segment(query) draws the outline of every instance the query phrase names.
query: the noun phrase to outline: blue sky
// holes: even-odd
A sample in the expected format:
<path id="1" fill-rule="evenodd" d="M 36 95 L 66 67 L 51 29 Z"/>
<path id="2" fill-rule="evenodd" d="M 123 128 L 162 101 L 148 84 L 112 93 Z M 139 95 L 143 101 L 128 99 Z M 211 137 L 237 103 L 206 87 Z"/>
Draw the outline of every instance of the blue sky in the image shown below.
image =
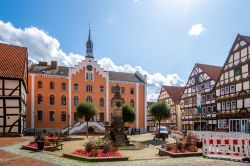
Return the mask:
<path id="1" fill-rule="evenodd" d="M 60 44 L 60 49 L 67 54 L 71 53 L 84 55 L 89 21 L 91 22 L 92 36 L 94 44 L 94 54 L 97 59 L 105 57 L 112 59 L 113 63 L 117 65 L 121 65 L 128 64 L 132 66 L 139 66 L 150 73 L 160 73 L 164 75 L 175 73 L 186 81 L 195 63 L 202 63 L 218 65 L 223 65 L 233 41 L 238 33 L 246 35 L 250 35 L 250 28 L 249 13 L 250 1 L 246 0 L 138 0 L 73 0 L 69 1 L 59 0 L 45 0 L 41 1 L 25 0 L 0 0 L 0 20 L 5 23 L 10 22 L 16 28 L 24 29 L 28 27 L 35 27 L 46 32 L 46 34 L 56 39 Z M 194 24 L 198 29 L 193 31 L 192 36 L 188 33 Z M 1 40 L 5 42 L 3 35 Z"/>

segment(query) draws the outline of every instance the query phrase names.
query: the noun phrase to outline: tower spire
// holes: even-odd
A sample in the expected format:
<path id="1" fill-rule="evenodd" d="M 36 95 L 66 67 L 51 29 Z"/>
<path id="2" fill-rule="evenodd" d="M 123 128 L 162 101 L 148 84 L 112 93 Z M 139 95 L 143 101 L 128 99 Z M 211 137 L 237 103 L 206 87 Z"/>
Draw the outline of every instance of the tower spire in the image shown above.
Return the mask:
<path id="1" fill-rule="evenodd" d="M 93 43 L 91 39 L 91 33 L 90 24 L 89 26 L 89 30 L 88 39 L 86 43 L 86 57 L 94 58 L 93 57 Z"/>

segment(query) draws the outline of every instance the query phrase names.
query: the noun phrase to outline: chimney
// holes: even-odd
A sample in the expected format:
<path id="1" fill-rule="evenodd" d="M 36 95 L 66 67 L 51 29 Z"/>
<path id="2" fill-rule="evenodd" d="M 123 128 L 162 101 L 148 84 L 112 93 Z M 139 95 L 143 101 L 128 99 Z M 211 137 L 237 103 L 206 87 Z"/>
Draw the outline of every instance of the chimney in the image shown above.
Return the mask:
<path id="1" fill-rule="evenodd" d="M 57 61 L 51 61 L 51 69 L 57 69 Z"/>
<path id="2" fill-rule="evenodd" d="M 47 62 L 43 61 L 39 61 L 39 65 L 42 66 L 47 66 Z"/>

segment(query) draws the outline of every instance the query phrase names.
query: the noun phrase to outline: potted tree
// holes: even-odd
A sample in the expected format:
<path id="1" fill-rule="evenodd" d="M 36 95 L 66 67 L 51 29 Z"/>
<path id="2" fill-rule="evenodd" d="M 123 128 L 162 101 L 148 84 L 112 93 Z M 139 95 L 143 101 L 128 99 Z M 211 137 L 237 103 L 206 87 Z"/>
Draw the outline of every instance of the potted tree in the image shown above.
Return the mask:
<path id="1" fill-rule="evenodd" d="M 77 114 L 79 118 L 81 118 L 85 117 L 85 119 L 87 123 L 87 139 L 88 137 L 88 123 L 91 119 L 92 118 L 97 114 L 97 109 L 94 104 L 93 104 L 89 102 L 81 102 L 77 107 Z"/>
<path id="2" fill-rule="evenodd" d="M 126 122 L 130 123 L 134 122 L 134 121 L 136 117 L 134 109 L 130 105 L 126 104 L 122 106 L 123 123 L 123 125 L 126 131 L 129 127 L 126 128 L 125 125 Z"/>
<path id="3" fill-rule="evenodd" d="M 159 136 L 164 140 L 167 136 L 168 139 L 168 135 L 170 131 L 169 129 L 167 132 L 168 133 L 162 132 L 161 131 L 161 121 L 162 119 L 166 119 L 170 117 L 171 115 L 171 110 L 165 101 L 157 101 L 157 102 L 152 105 L 151 104 L 150 111 L 151 113 L 154 117 L 157 122 L 158 120 L 158 126 L 159 124 L 158 132 Z"/>

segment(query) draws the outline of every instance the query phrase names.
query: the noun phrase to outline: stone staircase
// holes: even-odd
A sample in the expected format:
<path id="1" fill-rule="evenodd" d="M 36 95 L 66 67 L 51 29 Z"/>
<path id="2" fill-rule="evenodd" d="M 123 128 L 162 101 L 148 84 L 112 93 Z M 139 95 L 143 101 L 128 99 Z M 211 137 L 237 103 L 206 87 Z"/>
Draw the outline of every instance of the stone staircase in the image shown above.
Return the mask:
<path id="1" fill-rule="evenodd" d="M 72 126 L 69 128 L 69 134 L 73 134 L 82 133 L 87 131 L 87 122 L 79 122 L 77 123 L 76 123 Z M 88 122 L 88 127 L 93 129 L 94 131 L 94 133 L 105 133 L 105 127 L 103 122 L 91 121 Z M 62 128 L 62 133 L 66 133 L 68 130 L 68 128 L 64 128 L 63 130 Z"/>

